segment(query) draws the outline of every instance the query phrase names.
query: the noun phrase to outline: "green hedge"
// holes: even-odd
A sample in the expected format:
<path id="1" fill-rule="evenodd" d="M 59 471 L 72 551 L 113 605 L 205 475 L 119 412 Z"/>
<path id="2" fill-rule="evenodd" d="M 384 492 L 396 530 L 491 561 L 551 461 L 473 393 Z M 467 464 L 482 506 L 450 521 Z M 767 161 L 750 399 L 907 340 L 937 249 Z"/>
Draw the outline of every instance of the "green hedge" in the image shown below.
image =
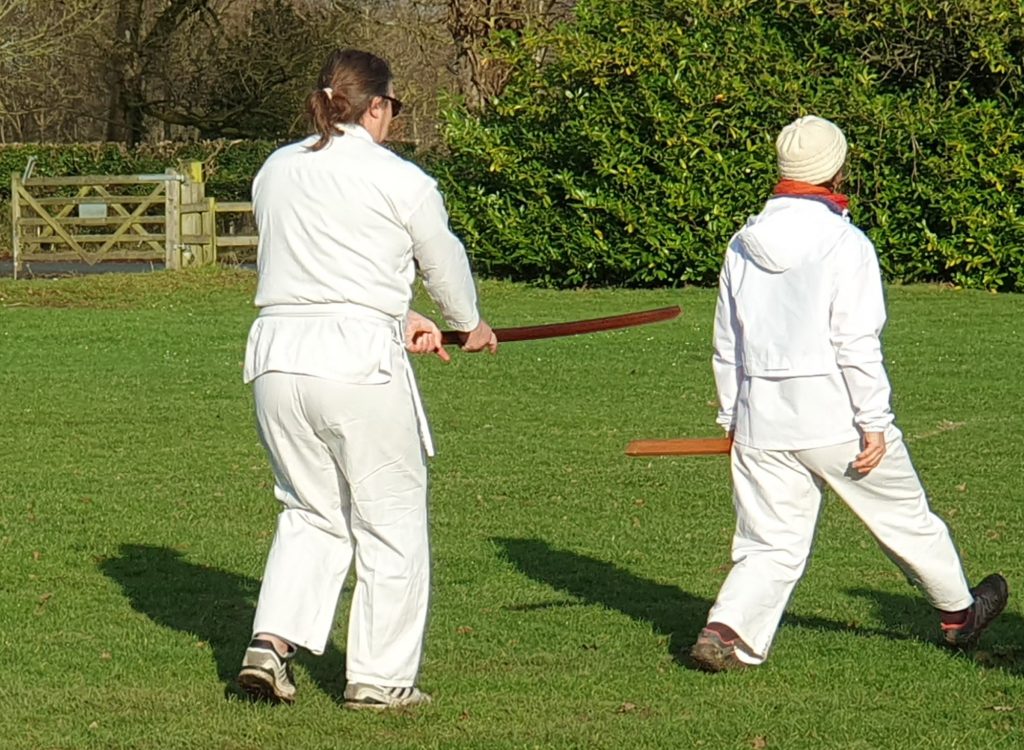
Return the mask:
<path id="1" fill-rule="evenodd" d="M 251 200 L 251 182 L 263 162 L 280 143 L 275 141 L 214 140 L 204 142 L 144 144 L 132 149 L 116 143 L 56 144 L 0 144 L 0 258 L 11 255 L 10 210 L 10 174 L 23 172 L 30 157 L 36 157 L 33 176 L 61 176 L 133 174 L 161 172 L 182 162 L 197 160 L 203 162 L 208 194 L 222 200 Z M 407 158 L 413 156 L 408 148 L 400 149 Z"/>
<path id="2" fill-rule="evenodd" d="M 168 142 L 131 148 L 115 143 L 69 144 L 28 144 L 0 145 L 0 197 L 4 202 L 10 199 L 10 183 L 8 178 L 11 173 L 22 173 L 30 156 L 36 157 L 33 176 L 87 175 L 92 174 L 114 175 L 161 172 L 182 162 L 193 160 L 203 161 L 210 194 L 224 200 L 249 200 L 252 177 L 277 143 L 269 141 L 206 141 L 187 143 Z"/>
<path id="3" fill-rule="evenodd" d="M 1024 74 L 1024 8 L 1017 0 L 579 0 L 576 20 L 541 35 L 498 35 L 492 54 L 512 71 L 506 92 L 480 115 L 451 102 L 445 108 L 446 151 L 429 159 L 428 169 L 439 176 L 456 230 L 464 238 L 480 273 L 563 287 L 594 285 L 661 286 L 714 283 L 726 240 L 747 215 L 758 210 L 775 180 L 773 139 L 780 128 L 799 114 L 817 113 L 841 124 L 851 144 L 851 192 L 854 218 L 873 238 L 889 281 L 935 281 L 1000 290 L 1024 291 L 1024 222 L 1016 210 L 1024 185 Z M 276 144 L 270 142 L 214 142 L 140 147 L 130 152 L 116 145 L 34 145 L 0 147 L 0 173 L 22 170 L 28 155 L 37 155 L 36 174 L 136 173 L 158 171 L 188 158 L 206 161 L 211 193 L 222 199 L 248 199 L 252 175 Z M 7 198 L 7 180 L 0 182 L 0 202 Z M 10 234 L 0 226 L 0 252 Z M 9 221 L 4 201 L 0 223 Z"/>
<path id="4" fill-rule="evenodd" d="M 1024 224 L 1017 213 L 1024 173 L 1020 53 L 1024 46 L 1021 4 L 1013 0 L 844 0 L 763 1 L 751 0 L 580 0 L 576 21 L 539 36 L 503 37 L 491 52 L 513 71 L 507 90 L 480 116 L 453 104 L 447 109 L 444 133 L 449 155 L 433 165 L 448 196 L 453 221 L 485 273 L 557 286 L 714 284 L 727 238 L 750 213 L 758 211 L 775 180 L 774 137 L 782 126 L 801 114 L 815 113 L 840 123 L 851 144 L 853 218 L 873 238 L 890 281 L 941 281 L 1000 290 L 1024 290 Z"/>

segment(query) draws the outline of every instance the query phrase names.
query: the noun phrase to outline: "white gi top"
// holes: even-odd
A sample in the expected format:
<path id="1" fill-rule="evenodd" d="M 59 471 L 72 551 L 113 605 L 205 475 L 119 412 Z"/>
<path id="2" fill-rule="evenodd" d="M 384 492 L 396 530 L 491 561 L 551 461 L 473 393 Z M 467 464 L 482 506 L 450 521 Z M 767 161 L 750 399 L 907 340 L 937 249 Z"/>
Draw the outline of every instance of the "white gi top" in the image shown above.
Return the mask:
<path id="1" fill-rule="evenodd" d="M 319 151 L 308 150 L 318 136 L 279 148 L 264 162 L 253 183 L 253 209 L 259 235 L 257 263 L 259 277 L 255 303 L 262 311 L 249 332 L 243 379 L 248 383 L 265 372 L 276 371 L 365 384 L 389 382 L 393 366 L 394 345 L 403 346 L 404 319 L 408 313 L 417 265 L 428 291 L 451 328 L 468 332 L 479 324 L 475 286 L 464 247 L 449 229 L 447 214 L 435 181 L 413 164 L 381 146 L 360 125 L 344 125 L 342 133 Z M 417 400 L 425 446 L 432 453 L 428 431 Z"/>
<path id="2" fill-rule="evenodd" d="M 861 431 L 883 431 L 893 420 L 890 404 L 890 386 L 884 367 L 879 337 L 886 320 L 883 291 L 876 254 L 868 237 L 822 200 L 804 197 L 775 197 L 730 240 L 721 272 L 715 322 L 713 365 L 720 406 L 718 421 L 726 430 L 735 429 L 734 441 L 758 449 L 796 450 L 833 445 L 858 439 Z"/>

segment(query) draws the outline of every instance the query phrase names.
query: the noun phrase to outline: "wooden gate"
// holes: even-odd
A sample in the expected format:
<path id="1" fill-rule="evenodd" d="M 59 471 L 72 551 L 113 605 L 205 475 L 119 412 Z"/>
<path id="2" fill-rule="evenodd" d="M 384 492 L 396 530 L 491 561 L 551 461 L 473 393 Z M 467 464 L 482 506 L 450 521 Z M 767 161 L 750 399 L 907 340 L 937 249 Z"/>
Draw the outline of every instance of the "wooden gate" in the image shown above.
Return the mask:
<path id="1" fill-rule="evenodd" d="M 239 202 L 218 205 L 214 198 L 206 196 L 201 162 L 190 162 L 178 170 L 168 169 L 162 174 L 76 176 L 27 178 L 11 174 L 12 241 L 14 276 L 18 276 L 27 261 L 79 261 L 90 265 L 109 260 L 162 262 L 168 270 L 217 262 L 219 212 L 249 213 L 251 204 Z M 255 247 L 256 237 L 251 234 L 219 238 L 225 247 Z"/>

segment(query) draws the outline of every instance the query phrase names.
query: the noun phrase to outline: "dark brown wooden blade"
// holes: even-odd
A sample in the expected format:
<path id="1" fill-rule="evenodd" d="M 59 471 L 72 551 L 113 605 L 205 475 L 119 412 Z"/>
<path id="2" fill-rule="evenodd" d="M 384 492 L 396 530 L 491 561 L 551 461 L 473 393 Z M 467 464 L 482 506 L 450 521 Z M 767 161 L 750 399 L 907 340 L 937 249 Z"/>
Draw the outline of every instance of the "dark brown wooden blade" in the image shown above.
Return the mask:
<path id="1" fill-rule="evenodd" d="M 707 455 L 729 454 L 732 446 L 732 439 L 728 437 L 719 438 L 692 438 L 639 440 L 630 442 L 626 449 L 626 455 L 633 456 Z"/>
<path id="2" fill-rule="evenodd" d="M 678 305 L 621 315 L 576 321 L 520 327 L 493 329 L 499 343 L 561 337 L 623 328 L 670 320 L 679 316 L 682 311 Z M 442 336 L 442 345 L 461 345 L 458 331 L 443 331 Z"/>

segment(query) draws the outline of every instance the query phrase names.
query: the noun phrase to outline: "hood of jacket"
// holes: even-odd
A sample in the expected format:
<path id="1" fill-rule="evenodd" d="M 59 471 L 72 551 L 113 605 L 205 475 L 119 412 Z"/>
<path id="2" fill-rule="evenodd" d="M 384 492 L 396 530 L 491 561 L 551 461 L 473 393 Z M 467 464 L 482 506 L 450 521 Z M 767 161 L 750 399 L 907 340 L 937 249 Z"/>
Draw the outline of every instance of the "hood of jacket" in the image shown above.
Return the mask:
<path id="1" fill-rule="evenodd" d="M 761 213 L 748 219 L 746 225 L 735 236 L 735 248 L 757 266 L 770 273 L 780 273 L 817 258 L 823 249 L 832 245 L 848 225 L 847 221 L 822 202 L 813 198 L 787 197 L 771 198 Z"/>

